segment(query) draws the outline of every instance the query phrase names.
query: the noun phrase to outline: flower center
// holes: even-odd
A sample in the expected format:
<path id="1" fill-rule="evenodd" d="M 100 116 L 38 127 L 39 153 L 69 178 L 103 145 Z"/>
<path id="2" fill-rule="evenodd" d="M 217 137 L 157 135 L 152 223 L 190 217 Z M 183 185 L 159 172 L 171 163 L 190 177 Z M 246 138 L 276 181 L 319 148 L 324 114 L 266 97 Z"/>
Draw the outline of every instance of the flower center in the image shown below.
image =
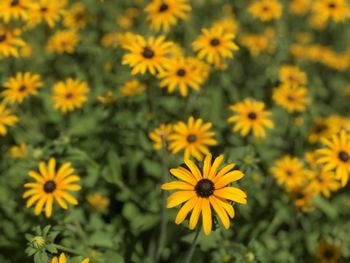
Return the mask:
<path id="1" fill-rule="evenodd" d="M 286 174 L 289 178 L 290 177 L 293 175 L 293 171 L 292 171 L 288 169 L 287 171 L 286 169 Z"/>
<path id="2" fill-rule="evenodd" d="M 218 46 L 220 44 L 220 40 L 216 38 L 212 39 L 210 42 L 211 46 Z"/>
<path id="3" fill-rule="evenodd" d="M 270 7 L 266 5 L 264 6 L 263 6 L 262 10 L 265 11 L 269 11 L 270 9 Z"/>
<path id="4" fill-rule="evenodd" d="M 47 7 L 41 7 L 40 12 L 44 13 L 48 10 Z"/>
<path id="5" fill-rule="evenodd" d="M 325 258 L 329 259 L 333 258 L 333 251 L 330 249 L 326 249 L 323 254 Z"/>
<path id="6" fill-rule="evenodd" d="M 56 183 L 52 180 L 47 181 L 44 185 L 44 191 L 47 193 L 53 193 L 51 192 L 55 191 L 56 187 Z"/>
<path id="7" fill-rule="evenodd" d="M 192 143 L 193 143 L 197 140 L 197 136 L 193 134 L 189 134 L 187 137 L 187 142 Z"/>
<path id="8" fill-rule="evenodd" d="M 327 6 L 332 9 L 336 8 L 336 4 L 335 3 L 331 3 Z"/>
<path id="9" fill-rule="evenodd" d="M 206 198 L 210 196 L 214 193 L 215 188 L 214 184 L 211 180 L 207 179 L 202 179 L 196 184 L 195 189 L 196 192 L 199 197 L 204 197 Z"/>
<path id="10" fill-rule="evenodd" d="M 154 51 L 149 48 L 150 47 L 145 47 L 142 54 L 144 58 L 150 59 L 154 57 Z"/>
<path id="11" fill-rule="evenodd" d="M 168 10 L 169 8 L 170 7 L 166 4 L 164 3 L 163 2 L 159 8 L 159 12 L 164 12 Z"/>
<path id="12" fill-rule="evenodd" d="M 340 151 L 338 154 L 338 158 L 343 162 L 347 162 L 350 158 L 349 154 L 348 153 L 344 151 Z"/>
<path id="13" fill-rule="evenodd" d="M 318 125 L 315 127 L 315 132 L 316 134 L 320 134 L 321 133 L 327 129 L 326 125 L 320 125 L 322 124 Z"/>
<path id="14" fill-rule="evenodd" d="M 293 95 L 288 95 L 287 98 L 288 101 L 293 102 L 295 99 Z"/>
<path id="15" fill-rule="evenodd" d="M 251 112 L 248 114 L 248 118 L 252 120 L 255 120 L 257 118 L 257 114 L 255 112 Z"/>
<path id="16" fill-rule="evenodd" d="M 73 93 L 69 92 L 68 93 L 67 92 L 65 96 L 66 98 L 67 99 L 72 99 L 73 95 Z"/>
<path id="17" fill-rule="evenodd" d="M 6 39 L 6 34 L 2 34 L 1 36 L 0 34 L 0 42 L 4 42 Z"/>
<path id="18" fill-rule="evenodd" d="M 186 70 L 184 69 L 179 69 L 177 72 L 177 76 L 182 77 L 186 75 Z"/>
<path id="19" fill-rule="evenodd" d="M 15 6 L 19 4 L 19 0 L 12 0 L 11 2 L 11 6 Z"/>
<path id="20" fill-rule="evenodd" d="M 26 90 L 26 86 L 25 85 L 21 85 L 18 90 L 18 91 L 23 92 Z"/>

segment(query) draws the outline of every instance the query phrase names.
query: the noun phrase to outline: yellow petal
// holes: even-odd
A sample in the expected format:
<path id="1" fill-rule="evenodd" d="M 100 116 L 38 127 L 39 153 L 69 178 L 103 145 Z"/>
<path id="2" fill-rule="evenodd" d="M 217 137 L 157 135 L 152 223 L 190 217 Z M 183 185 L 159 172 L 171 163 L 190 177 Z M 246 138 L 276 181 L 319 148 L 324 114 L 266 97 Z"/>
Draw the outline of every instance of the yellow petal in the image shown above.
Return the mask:
<path id="1" fill-rule="evenodd" d="M 177 215 L 175 221 L 176 224 L 181 224 L 185 219 L 190 211 L 192 210 L 198 199 L 198 198 L 199 197 L 195 196 L 189 200 L 182 206 Z"/>
<path id="2" fill-rule="evenodd" d="M 209 200 L 208 198 L 203 198 L 202 205 L 202 215 L 203 227 L 205 235 L 209 235 L 211 233 L 212 227 L 212 222 L 211 209 L 210 205 Z"/>
<path id="3" fill-rule="evenodd" d="M 174 193 L 168 197 L 167 202 L 167 208 L 171 208 L 176 206 L 190 199 L 196 195 L 195 191 L 179 191 L 175 193 Z"/>
<path id="4" fill-rule="evenodd" d="M 180 168 L 175 168 L 170 170 L 170 173 L 174 176 L 181 180 L 191 184 L 192 185 L 196 185 L 197 181 L 196 180 L 189 171 L 182 167 L 178 167 Z"/>
<path id="5" fill-rule="evenodd" d="M 202 202 L 203 198 L 198 198 L 193 210 L 190 218 L 189 227 L 191 230 L 195 228 L 197 224 L 200 214 L 202 206 Z"/>
<path id="6" fill-rule="evenodd" d="M 52 195 L 48 195 L 45 209 L 45 214 L 47 218 L 50 218 L 52 214 L 53 198 L 53 196 Z"/>
<path id="7" fill-rule="evenodd" d="M 222 162 L 224 157 L 225 156 L 221 155 L 220 156 L 216 158 L 210 170 L 210 172 L 208 178 L 209 179 L 213 179 L 216 174 L 217 170 Z"/>
<path id="8" fill-rule="evenodd" d="M 231 187 L 225 187 L 214 191 L 214 195 L 218 197 L 230 200 L 238 203 L 245 204 L 247 203 L 246 196 L 244 196 L 245 194 L 243 191 L 237 188 Z"/>
<path id="9" fill-rule="evenodd" d="M 198 181 L 202 179 L 202 176 L 200 171 L 193 161 L 192 161 L 189 159 L 185 159 L 184 161 L 185 163 L 191 171 L 193 175 L 196 179 Z"/>
<path id="10" fill-rule="evenodd" d="M 203 168 L 203 177 L 206 178 L 210 175 L 209 174 L 212 162 L 212 156 L 209 152 L 205 158 Z"/>
<path id="11" fill-rule="evenodd" d="M 236 181 L 242 178 L 245 175 L 240 171 L 237 170 L 235 171 L 230 172 L 223 176 L 218 179 L 217 182 L 214 180 L 213 181 L 215 185 L 215 189 L 219 189 L 231 183 L 232 182 Z M 217 179 L 218 178 L 215 178 L 213 179 Z"/>
<path id="12" fill-rule="evenodd" d="M 161 187 L 164 190 L 173 190 L 177 189 L 184 190 L 194 190 L 194 186 L 185 182 L 178 182 L 174 181 L 176 182 L 171 182 L 163 184 Z"/>
<path id="13" fill-rule="evenodd" d="M 209 199 L 211 204 L 215 211 L 218 215 L 222 223 L 226 230 L 227 229 L 228 229 L 230 225 L 230 221 L 228 216 L 226 212 L 220 205 L 220 204 L 215 196 L 210 196 Z"/>
<path id="14" fill-rule="evenodd" d="M 45 203 L 47 199 L 47 197 L 46 196 L 42 196 L 42 197 L 37 203 L 34 210 L 35 215 L 39 215 L 40 214 Z"/>

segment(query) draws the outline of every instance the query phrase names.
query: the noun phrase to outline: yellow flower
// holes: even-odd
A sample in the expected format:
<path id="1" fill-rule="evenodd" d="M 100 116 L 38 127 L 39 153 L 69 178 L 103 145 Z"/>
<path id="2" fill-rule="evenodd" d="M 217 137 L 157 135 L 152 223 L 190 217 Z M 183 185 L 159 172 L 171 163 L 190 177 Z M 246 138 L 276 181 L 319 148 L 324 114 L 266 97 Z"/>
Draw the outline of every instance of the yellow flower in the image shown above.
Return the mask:
<path id="1" fill-rule="evenodd" d="M 45 22 L 52 29 L 61 18 L 65 11 L 66 1 L 48 0 L 40 0 L 33 4 L 32 6 L 29 10 L 29 15 L 28 26 L 30 27 L 34 27 L 41 23 L 41 22 Z"/>
<path id="2" fill-rule="evenodd" d="M 11 56 L 15 57 L 19 57 L 19 48 L 24 47 L 26 44 L 22 39 L 18 37 L 18 34 L 11 30 L 9 28 L 5 29 L 1 26 L 0 27 L 0 58 L 1 60 L 1 56 L 9 57 Z"/>
<path id="3" fill-rule="evenodd" d="M 8 23 L 11 19 L 18 20 L 18 19 L 27 20 L 28 18 L 28 9 L 32 4 L 32 0 L 0 0 L 0 20 L 3 19 L 5 23 Z"/>
<path id="4" fill-rule="evenodd" d="M 121 48 L 125 50 L 129 50 L 128 49 L 132 43 L 133 43 L 138 40 L 136 39 L 139 37 L 143 38 L 142 37 L 142 36 L 129 32 L 127 32 L 122 34 L 120 33 L 116 34 L 116 41 L 115 43 L 113 39 L 113 44 L 120 45 Z M 173 45 L 169 47 L 170 50 L 173 46 Z M 171 51 L 168 52 L 171 53 Z"/>
<path id="5" fill-rule="evenodd" d="M 80 177 L 74 174 L 74 170 L 69 162 L 64 163 L 56 173 L 56 160 L 51 157 L 47 165 L 43 162 L 39 162 L 39 173 L 35 171 L 29 171 L 28 175 L 36 180 L 36 182 L 25 183 L 24 188 L 30 188 L 23 193 L 23 198 L 29 198 L 27 202 L 27 208 L 31 207 L 35 203 L 36 203 L 34 211 L 35 215 L 39 215 L 45 205 L 45 216 L 49 218 L 52 214 L 52 209 L 55 201 L 64 209 L 68 209 L 67 202 L 77 206 L 78 202 L 73 196 L 68 193 L 68 191 L 77 191 L 81 189 L 81 187 L 75 183 L 80 180 Z"/>
<path id="6" fill-rule="evenodd" d="M 280 81 L 286 84 L 293 85 L 301 86 L 305 86 L 307 83 L 307 77 L 305 72 L 301 71 L 299 67 L 295 66 L 288 65 L 284 65 L 280 67 L 279 71 L 279 75 Z"/>
<path id="7" fill-rule="evenodd" d="M 273 128 L 274 126 L 273 122 L 269 118 L 271 112 L 264 110 L 265 106 L 264 102 L 259 101 L 255 101 L 247 98 L 244 101 L 231 105 L 230 108 L 235 114 L 229 118 L 227 122 L 232 122 L 235 124 L 232 131 L 236 132 L 240 131 L 241 136 L 246 137 L 251 131 L 257 138 L 265 138 L 266 136 L 264 128 Z"/>
<path id="8" fill-rule="evenodd" d="M 317 194 L 322 193 L 325 197 L 329 198 L 330 197 L 330 193 L 333 192 L 337 191 L 340 187 L 340 186 L 339 182 L 335 179 L 335 175 L 334 172 L 330 171 L 326 171 L 323 169 L 315 169 L 317 170 L 312 170 L 310 171 L 311 175 L 311 178 L 309 183 L 307 187 L 309 188 Z"/>
<path id="9" fill-rule="evenodd" d="M 6 108 L 5 105 L 0 103 L 0 135 L 3 136 L 7 134 L 7 131 L 6 126 L 10 127 L 15 125 L 19 120 L 17 116 L 16 115 L 12 115 L 12 111 L 11 110 Z"/>
<path id="10" fill-rule="evenodd" d="M 53 256 L 51 263 L 67 263 L 67 261 L 66 257 L 64 253 L 61 253 L 59 257 L 60 258 L 54 257 Z M 86 258 L 82 260 L 81 263 L 88 263 L 90 262 L 89 258 Z"/>
<path id="11" fill-rule="evenodd" d="M 118 45 L 119 39 L 121 34 L 116 32 L 112 32 L 104 34 L 101 40 L 101 45 L 104 47 L 111 47 L 116 48 Z"/>
<path id="12" fill-rule="evenodd" d="M 203 73 L 200 66 L 202 62 L 194 58 L 174 57 L 165 65 L 165 71 L 158 74 L 158 78 L 162 79 L 160 85 L 161 88 L 167 88 L 168 92 L 173 93 L 177 87 L 180 92 L 181 96 L 186 97 L 188 94 L 188 89 L 191 88 L 198 91 L 203 83 L 206 79 L 208 74 Z"/>
<path id="13" fill-rule="evenodd" d="M 296 112 L 301 112 L 305 110 L 307 105 L 309 104 L 309 100 L 307 96 L 308 91 L 306 87 L 290 86 L 292 85 L 282 83 L 282 84 L 273 91 L 273 99 L 275 103 L 286 109 L 289 113 Z"/>
<path id="14" fill-rule="evenodd" d="M 341 252 L 340 248 L 334 245 L 329 244 L 322 238 L 320 242 L 320 243 L 316 249 L 316 255 L 319 260 L 320 263 L 337 263 L 339 260 L 341 256 Z"/>
<path id="15" fill-rule="evenodd" d="M 85 27 L 89 18 L 88 13 L 87 15 L 88 12 L 85 6 L 82 2 L 78 2 L 74 4 L 73 4 L 70 9 L 66 12 L 64 16 L 63 25 L 69 28 L 74 29 L 80 29 Z"/>
<path id="16" fill-rule="evenodd" d="M 78 44 L 80 40 L 80 37 L 78 33 L 74 30 L 60 30 L 50 37 L 47 44 L 47 50 L 50 52 L 54 52 L 60 54 L 64 53 L 73 54 L 75 51 L 75 49 Z"/>
<path id="17" fill-rule="evenodd" d="M 288 192 L 288 194 L 292 200 L 297 209 L 301 210 L 303 212 L 308 212 L 314 207 L 314 203 L 313 200 L 316 194 L 316 193 L 313 189 L 306 187 L 298 187 L 291 189 L 292 190 Z"/>
<path id="18" fill-rule="evenodd" d="M 321 141 L 322 138 L 330 138 L 334 133 L 338 132 L 338 131 L 332 121 L 331 121 L 327 118 L 317 117 L 314 121 L 312 128 L 308 136 L 308 141 L 313 144 Z"/>
<path id="19" fill-rule="evenodd" d="M 169 140 L 168 136 L 172 133 L 173 129 L 172 125 L 170 124 L 161 124 L 161 125 L 149 133 L 149 137 L 154 143 L 153 148 L 156 150 L 160 150 L 167 147 L 167 144 Z"/>
<path id="20" fill-rule="evenodd" d="M 238 50 L 239 48 L 233 41 L 234 35 L 230 33 L 225 33 L 223 27 L 213 27 L 208 29 L 206 28 L 202 29 L 202 35 L 198 37 L 196 41 L 193 42 L 192 46 L 194 51 L 198 53 L 198 58 L 202 59 L 206 58 L 207 62 L 219 67 L 225 58 L 233 58 L 233 52 Z"/>
<path id="21" fill-rule="evenodd" d="M 248 11 L 253 17 L 258 18 L 262 21 L 265 22 L 275 19 L 279 19 L 281 17 L 282 13 L 282 7 L 281 3 L 277 0 L 256 0 L 248 6 Z"/>
<path id="22" fill-rule="evenodd" d="M 188 120 L 187 124 L 183 122 L 179 122 L 173 126 L 173 133 L 169 137 L 170 145 L 169 143 L 169 148 L 171 152 L 175 154 L 184 149 L 184 158 L 187 159 L 193 156 L 198 160 L 201 161 L 204 155 L 209 153 L 207 146 L 213 146 L 219 144 L 215 138 L 215 132 L 210 131 L 212 124 L 208 122 L 204 124 L 202 119 L 195 120 L 192 115 Z"/>
<path id="23" fill-rule="evenodd" d="M 349 135 L 345 130 L 341 130 L 340 134 L 334 134 L 331 139 L 322 139 L 322 143 L 326 146 L 325 147 L 316 151 L 319 156 L 317 160 L 318 163 L 323 164 L 326 171 L 331 171 L 335 169 L 336 179 L 340 180 L 343 187 L 347 184 L 349 178 L 350 166 L 350 140 Z"/>
<path id="24" fill-rule="evenodd" d="M 25 143 L 21 143 L 20 145 L 15 145 L 9 148 L 9 154 L 12 158 L 17 159 L 25 159 L 27 155 L 27 147 Z"/>
<path id="25" fill-rule="evenodd" d="M 274 161 L 274 165 L 271 169 L 272 174 L 277 180 L 278 184 L 286 186 L 287 191 L 292 191 L 292 190 L 302 186 L 305 183 L 306 179 L 307 170 L 305 169 L 302 161 L 296 157 L 292 157 L 287 155 L 278 160 Z"/>
<path id="26" fill-rule="evenodd" d="M 108 207 L 110 203 L 110 202 L 109 198 L 105 196 L 98 192 L 94 194 L 92 194 L 87 196 L 87 201 L 93 210 L 97 212 L 104 212 Z"/>
<path id="27" fill-rule="evenodd" d="M 125 15 L 120 15 L 122 16 L 118 16 L 116 20 L 117 25 L 123 29 L 128 29 L 132 27 L 133 25 L 133 20 L 127 16 Z"/>
<path id="28" fill-rule="evenodd" d="M 232 16 L 227 16 L 225 17 L 220 19 L 214 22 L 212 26 L 213 28 L 222 27 L 225 34 L 226 33 L 227 33 L 235 35 L 238 33 L 239 28 L 239 24 L 237 20 Z"/>
<path id="29" fill-rule="evenodd" d="M 198 222 L 200 215 L 202 215 L 202 222 L 204 233 L 208 236 L 212 230 L 212 215 L 214 211 L 217 214 L 225 229 L 228 229 L 230 225 L 230 218 L 234 218 L 234 209 L 232 205 L 229 201 L 233 201 L 240 204 L 247 204 L 245 192 L 238 188 L 230 186 L 231 183 L 240 180 L 244 175 L 240 170 L 232 170 L 236 164 L 229 164 L 218 170 L 223 160 L 223 154 L 216 158 L 212 164 L 212 154 L 207 154 L 204 161 L 202 171 L 189 159 L 185 159 L 186 168 L 182 167 L 174 168 L 170 170 L 171 174 L 181 180 L 162 184 L 162 190 L 180 190 L 170 195 L 167 201 L 167 208 L 172 208 L 183 203 L 175 219 L 175 224 L 181 224 L 191 211 L 189 222 L 189 227 L 191 230 L 195 228 Z"/>
<path id="30" fill-rule="evenodd" d="M 312 4 L 312 0 L 292 0 L 289 5 L 290 12 L 293 14 L 298 15 L 304 15 L 310 11 Z"/>
<path id="31" fill-rule="evenodd" d="M 139 35 L 136 35 L 130 43 L 125 48 L 130 52 L 124 55 L 122 62 L 123 65 L 129 65 L 132 69 L 131 73 L 134 75 L 139 73 L 144 74 L 148 71 L 153 75 L 164 70 L 164 66 L 168 61 L 167 57 L 170 52 L 170 47 L 172 46 L 172 42 L 166 41 L 164 36 L 155 37 L 151 37 L 146 39 Z"/>
<path id="32" fill-rule="evenodd" d="M 75 79 L 69 78 L 64 81 L 57 82 L 53 87 L 52 98 L 53 103 L 55 108 L 60 110 L 64 113 L 74 110 L 78 108 L 81 108 L 87 99 L 86 95 L 89 91 L 88 83 Z"/>
<path id="33" fill-rule="evenodd" d="M 1 91 L 1 96 L 4 97 L 4 102 L 9 103 L 22 103 L 27 96 L 32 94 L 36 94 L 38 89 L 42 88 L 43 84 L 41 81 L 41 76 L 37 74 L 32 74 L 28 72 L 22 73 L 18 72 L 15 77 L 12 77 L 3 84 L 5 90 Z"/>
<path id="34" fill-rule="evenodd" d="M 264 31 L 266 32 L 263 34 L 242 34 L 240 38 L 240 44 L 248 49 L 250 53 L 254 56 L 258 55 L 264 51 L 271 53 L 275 50 L 275 34 L 274 30 L 272 31 L 268 30 L 271 32 Z"/>
<path id="35" fill-rule="evenodd" d="M 146 86 L 142 83 L 135 79 L 136 80 L 130 80 L 125 83 L 121 88 L 121 95 L 124 97 L 136 96 L 142 94 L 146 88 Z"/>
<path id="36" fill-rule="evenodd" d="M 106 106 L 110 106 L 114 104 L 116 102 L 117 98 L 114 94 L 113 91 L 109 90 L 108 90 L 106 94 L 103 96 L 98 96 L 97 99 L 100 103 Z"/>
<path id="37" fill-rule="evenodd" d="M 326 21 L 331 18 L 332 19 L 336 22 L 342 22 L 348 18 L 349 18 L 350 10 L 346 0 L 318 0 L 313 2 L 313 11 L 315 15 L 318 19 L 322 21 Z"/>
<path id="38" fill-rule="evenodd" d="M 146 6 L 145 10 L 148 14 L 146 19 L 150 22 L 151 29 L 155 31 L 159 31 L 164 30 L 162 31 L 168 32 L 172 26 L 176 25 L 179 19 L 185 20 L 188 16 L 188 14 L 191 10 L 191 6 L 189 5 L 188 0 L 153 0 Z"/>

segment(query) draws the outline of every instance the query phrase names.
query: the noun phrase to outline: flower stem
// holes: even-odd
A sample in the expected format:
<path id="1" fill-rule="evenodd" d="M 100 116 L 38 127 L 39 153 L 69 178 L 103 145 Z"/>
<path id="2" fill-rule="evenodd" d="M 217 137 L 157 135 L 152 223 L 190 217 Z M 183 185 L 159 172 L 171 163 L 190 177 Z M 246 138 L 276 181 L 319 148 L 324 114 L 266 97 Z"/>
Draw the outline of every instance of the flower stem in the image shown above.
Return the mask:
<path id="1" fill-rule="evenodd" d="M 76 249 L 71 249 L 60 245 L 58 244 L 51 244 L 54 246 L 59 250 L 70 253 L 76 255 L 83 256 L 87 255 L 86 254 L 80 251 L 74 250 Z"/>
<path id="2" fill-rule="evenodd" d="M 201 226 L 198 226 L 198 228 L 193 241 L 189 251 L 187 257 L 185 261 L 185 263 L 190 263 L 192 259 L 196 246 L 198 242 L 198 239 L 201 228 Z"/>

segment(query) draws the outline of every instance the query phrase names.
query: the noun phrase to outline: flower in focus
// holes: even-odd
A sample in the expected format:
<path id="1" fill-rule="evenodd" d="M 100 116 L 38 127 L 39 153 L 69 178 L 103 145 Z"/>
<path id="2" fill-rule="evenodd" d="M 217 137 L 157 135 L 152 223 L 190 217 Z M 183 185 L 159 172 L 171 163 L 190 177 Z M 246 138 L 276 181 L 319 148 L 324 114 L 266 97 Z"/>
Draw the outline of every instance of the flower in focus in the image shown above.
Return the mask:
<path id="1" fill-rule="evenodd" d="M 65 11 L 66 1 L 60 1 L 44 0 L 40 0 L 33 4 L 29 11 L 29 15 L 28 26 L 30 27 L 34 27 L 41 23 L 41 22 L 45 22 L 52 29 L 61 18 Z"/>
<path id="2" fill-rule="evenodd" d="M 317 150 L 316 152 L 319 156 L 317 160 L 317 163 L 323 164 L 326 171 L 330 171 L 335 170 L 335 174 L 337 179 L 341 181 L 341 185 L 344 187 L 347 183 L 349 179 L 350 167 L 350 138 L 348 133 L 343 129 L 340 134 L 336 134 L 332 135 L 331 139 L 325 139 L 325 138 L 321 140 L 325 147 Z"/>
<path id="3" fill-rule="evenodd" d="M 262 21 L 265 22 L 275 19 L 279 19 L 281 17 L 282 13 L 282 7 L 281 3 L 277 0 L 257 0 L 255 1 L 249 5 L 248 10 L 248 11 L 253 17 L 258 18 Z"/>
<path id="4" fill-rule="evenodd" d="M 8 57 L 12 56 L 15 57 L 19 57 L 19 50 L 20 48 L 25 46 L 26 44 L 22 39 L 17 36 L 20 35 L 16 33 L 8 28 L 6 30 L 4 27 L 0 26 L 0 59 L 2 55 L 3 56 Z"/>
<path id="5" fill-rule="evenodd" d="M 271 112 L 264 110 L 265 106 L 264 102 L 259 101 L 255 101 L 251 99 L 246 99 L 242 102 L 240 102 L 230 106 L 230 108 L 235 114 L 229 118 L 227 122 L 232 122 L 235 124 L 232 131 L 236 132 L 240 131 L 241 136 L 245 137 L 251 132 L 258 138 L 266 138 L 265 128 L 273 128 L 274 126 L 273 122 L 269 118 Z"/>
<path id="6" fill-rule="evenodd" d="M 108 207 L 110 203 L 110 202 L 109 198 L 105 196 L 98 192 L 96 192 L 96 193 L 88 195 L 87 198 L 86 197 L 88 203 L 94 211 L 101 213 L 105 211 Z"/>
<path id="7" fill-rule="evenodd" d="M 5 105 L 0 103 L 0 135 L 3 136 L 7 134 L 7 130 L 6 126 L 10 127 L 15 125 L 19 120 L 17 116 L 16 115 L 12 115 L 12 111 L 11 110 L 6 108 Z"/>
<path id="8" fill-rule="evenodd" d="M 32 4 L 32 0 L 0 0 L 0 20 L 3 19 L 5 23 L 7 23 L 12 19 L 17 20 L 21 19 L 23 20 L 27 20 L 28 18 L 28 9 Z"/>
<path id="9" fill-rule="evenodd" d="M 309 103 L 309 100 L 307 96 L 308 91 L 306 87 L 302 87 L 294 86 L 287 84 L 281 84 L 280 86 L 274 89 L 273 94 L 273 98 L 274 102 L 284 108 L 289 112 L 300 112 L 305 111 L 306 107 Z"/>
<path id="10" fill-rule="evenodd" d="M 47 51 L 52 52 L 60 54 L 64 53 L 73 54 L 75 51 L 76 46 L 77 46 L 80 40 L 80 36 L 79 35 L 75 30 L 60 30 L 50 37 L 47 44 Z"/>
<path id="11" fill-rule="evenodd" d="M 185 159 L 186 168 L 182 167 L 174 168 L 169 171 L 172 175 L 180 180 L 162 184 L 162 190 L 180 190 L 170 195 L 167 201 L 167 208 L 172 208 L 183 203 L 175 219 L 175 224 L 181 224 L 191 211 L 189 222 L 189 227 L 192 231 L 197 225 L 200 215 L 202 216 L 202 222 L 204 233 L 208 236 L 212 230 L 212 221 L 213 211 L 217 214 L 225 229 L 228 229 L 230 225 L 230 218 L 234 218 L 234 209 L 232 205 L 229 201 L 233 201 L 240 204 L 247 204 L 247 195 L 241 189 L 230 186 L 231 183 L 240 180 L 244 175 L 240 170 L 232 170 L 236 164 L 229 164 L 218 170 L 223 160 L 223 155 L 217 157 L 212 163 L 212 154 L 207 154 L 204 161 L 202 170 L 201 172 L 194 162 L 189 159 Z"/>
<path id="12" fill-rule="evenodd" d="M 64 81 L 57 82 L 54 86 L 51 98 L 55 109 L 59 109 L 64 113 L 83 107 L 81 106 L 86 102 L 87 98 L 87 93 L 89 92 L 89 88 L 87 83 L 76 79 L 69 78 Z"/>
<path id="13" fill-rule="evenodd" d="M 166 87 L 169 93 L 173 93 L 177 87 L 179 89 L 181 96 L 186 97 L 188 94 L 188 89 L 191 88 L 198 91 L 200 89 L 200 85 L 206 80 L 208 73 L 201 71 L 201 65 L 202 61 L 194 58 L 175 57 L 170 59 L 168 63 L 164 66 L 164 71 L 158 74 L 158 76 L 161 80 L 160 87 L 165 88 Z"/>
<path id="14" fill-rule="evenodd" d="M 153 0 L 146 6 L 145 10 L 148 14 L 147 19 L 151 24 L 151 28 L 155 31 L 159 31 L 164 30 L 164 32 L 168 32 L 172 26 L 176 25 L 179 19 L 185 20 L 188 16 L 188 14 L 191 10 L 191 6 L 189 5 L 188 0 Z"/>
<path id="15" fill-rule="evenodd" d="M 225 58 L 233 58 L 233 52 L 238 50 L 239 48 L 233 41 L 234 35 L 230 33 L 225 33 L 223 27 L 213 27 L 208 29 L 203 27 L 202 34 L 193 42 L 192 46 L 194 51 L 198 53 L 198 58 L 202 59 L 206 58 L 207 62 L 216 66 L 220 66 Z"/>
<path id="16" fill-rule="evenodd" d="M 320 261 L 320 263 L 337 263 L 339 260 L 341 256 L 341 251 L 339 247 L 329 244 L 322 238 L 320 242 L 320 243 L 316 249 L 316 255 L 317 257 Z"/>
<path id="17" fill-rule="evenodd" d="M 19 72 L 13 77 L 6 81 L 3 85 L 5 89 L 1 92 L 1 96 L 4 97 L 4 103 L 22 103 L 27 96 L 32 94 L 36 94 L 38 89 L 42 88 L 43 84 L 41 81 L 41 76 L 37 74 L 32 74 L 28 72 L 23 73 Z"/>
<path id="18" fill-rule="evenodd" d="M 59 257 L 53 257 L 51 263 L 67 263 L 67 261 L 66 257 L 64 253 L 61 253 Z M 90 262 L 89 258 L 86 258 L 82 260 L 81 263 L 88 263 Z"/>
<path id="19" fill-rule="evenodd" d="M 187 124 L 183 122 L 179 122 L 173 126 L 173 133 L 169 137 L 170 142 L 169 147 L 170 151 L 175 154 L 184 149 L 184 158 L 187 159 L 193 156 L 198 160 L 201 161 L 204 155 L 209 153 L 207 146 L 213 146 L 219 144 L 215 138 L 215 133 L 210 130 L 213 125 L 209 122 L 203 124 L 203 119 L 196 119 L 196 121 L 192 115 L 188 120 Z"/>
<path id="20" fill-rule="evenodd" d="M 9 154 L 12 158 L 17 159 L 25 159 L 27 155 L 27 147 L 25 143 L 21 143 L 20 145 L 15 145 L 10 147 L 9 152 Z"/>
<path id="21" fill-rule="evenodd" d="M 123 65 L 129 65 L 132 69 L 131 73 L 134 75 L 139 73 L 144 74 L 148 71 L 153 75 L 164 70 L 164 66 L 168 61 L 167 57 L 170 52 L 170 48 L 173 44 L 170 42 L 166 41 L 164 36 L 155 37 L 151 37 L 146 39 L 139 35 L 137 35 L 130 44 L 124 47 L 130 52 L 124 55 L 122 62 Z"/>
<path id="22" fill-rule="evenodd" d="M 160 150 L 166 148 L 169 139 L 169 135 L 171 134 L 173 129 L 171 124 L 161 124 L 161 125 L 149 133 L 149 138 L 154 142 L 153 147 L 156 150 Z"/>
<path id="23" fill-rule="evenodd" d="M 26 183 L 23 187 L 30 188 L 23 193 L 23 198 L 29 198 L 27 201 L 27 208 L 31 207 L 35 203 L 36 203 L 34 211 L 35 215 L 39 215 L 44 207 L 45 210 L 45 215 L 47 218 L 51 217 L 53 206 L 55 201 L 64 209 L 68 208 L 67 202 L 77 206 L 78 202 L 68 191 L 77 191 L 82 188 L 76 183 L 80 180 L 80 177 L 74 174 L 74 170 L 69 162 L 64 163 L 56 172 L 56 160 L 51 157 L 47 165 L 43 162 L 39 162 L 39 173 L 35 171 L 29 171 L 28 175 L 33 178 L 35 182 Z"/>
<path id="24" fill-rule="evenodd" d="M 123 97 L 127 97 L 136 96 L 142 94 L 146 88 L 145 84 L 144 84 L 139 81 L 135 79 L 134 80 L 130 80 L 125 83 L 121 88 L 121 94 Z"/>

